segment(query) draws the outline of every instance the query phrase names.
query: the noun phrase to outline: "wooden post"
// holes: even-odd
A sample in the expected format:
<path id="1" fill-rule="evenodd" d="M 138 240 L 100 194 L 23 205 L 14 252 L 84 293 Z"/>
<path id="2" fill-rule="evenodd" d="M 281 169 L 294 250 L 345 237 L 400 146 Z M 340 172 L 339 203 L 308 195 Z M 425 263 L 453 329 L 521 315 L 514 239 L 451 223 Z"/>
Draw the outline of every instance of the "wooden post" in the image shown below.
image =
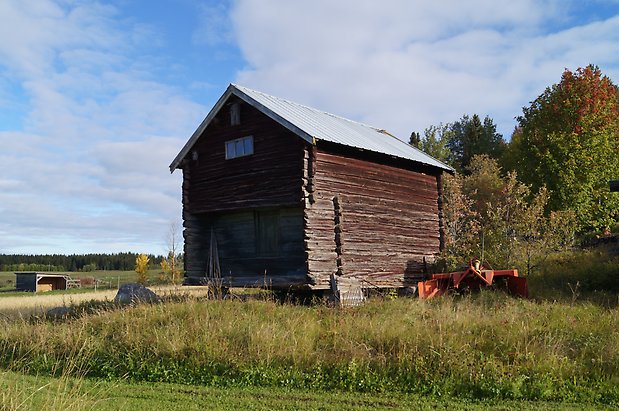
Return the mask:
<path id="1" fill-rule="evenodd" d="M 342 276 L 344 272 L 343 268 L 342 255 L 344 250 L 343 247 L 343 224 L 342 205 L 341 200 L 339 194 L 332 198 L 334 209 L 334 228 L 336 251 L 337 256 L 336 260 L 337 268 L 337 275 Z"/>
<path id="2" fill-rule="evenodd" d="M 437 200 L 438 210 L 439 237 L 439 250 L 444 252 L 445 246 L 445 234 L 444 227 L 443 204 L 443 183 L 442 172 L 437 177 L 437 190 L 438 196 Z M 424 262 L 424 268 L 425 266 L 425 260 Z"/>

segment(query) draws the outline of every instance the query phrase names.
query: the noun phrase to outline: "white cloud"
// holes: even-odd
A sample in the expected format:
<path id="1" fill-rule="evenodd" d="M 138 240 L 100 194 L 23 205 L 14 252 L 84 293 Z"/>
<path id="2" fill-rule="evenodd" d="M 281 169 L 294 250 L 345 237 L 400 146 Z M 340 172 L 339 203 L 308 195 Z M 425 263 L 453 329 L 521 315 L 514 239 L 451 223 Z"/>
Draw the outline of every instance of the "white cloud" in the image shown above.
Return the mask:
<path id="1" fill-rule="evenodd" d="M 171 40 L 136 17 L 125 17 L 111 4 L 94 0 L 0 0 L 0 106 L 3 110 L 0 125 L 0 252 L 158 251 L 169 222 L 180 219 L 180 173 L 169 174 L 167 166 L 209 109 L 186 97 L 210 94 L 221 85 L 196 72 L 225 71 L 224 57 L 234 55 L 232 43 L 236 41 L 248 65 L 236 75 L 239 83 L 390 130 L 402 138 L 429 125 L 456 120 L 466 113 L 490 114 L 504 134 L 511 132 L 515 116 L 547 86 L 558 81 L 565 66 L 572 69 L 594 62 L 615 81 L 619 80 L 619 16 L 581 18 L 582 4 L 575 1 L 429 1 L 387 0 L 380 2 L 344 0 L 335 1 L 239 0 L 229 4 L 187 2 L 194 11 L 197 3 L 199 27 L 187 27 L 190 59 L 171 58 L 160 49 Z M 162 78 L 183 83 L 184 90 L 166 83 Z M 208 60 L 193 59 L 205 52 L 213 54 Z"/>
<path id="2" fill-rule="evenodd" d="M 557 31 L 571 20 L 570 3 L 550 1 L 527 1 L 511 2 L 478 0 L 473 2 L 449 1 L 434 2 L 414 1 L 359 2 L 355 1 L 269 2 L 269 8 L 262 1 L 240 0 L 234 12 L 234 21 L 240 46 L 250 66 L 236 77 L 239 83 L 388 129 L 405 140 L 412 130 L 420 131 L 432 124 L 455 121 L 466 113 L 490 114 L 507 138 L 515 124 L 514 117 L 547 86 L 558 81 L 564 68 L 575 69 L 593 62 L 612 78 L 618 74 L 619 16 Z"/>
<path id="3" fill-rule="evenodd" d="M 28 103 L 23 130 L 0 130 L 0 158 L 4 171 L 0 183 L 0 252 L 53 252 L 120 251 L 127 250 L 161 252 L 160 245 L 168 223 L 180 219 L 180 174 L 170 175 L 167 167 L 207 109 L 185 98 L 180 90 L 155 80 L 153 73 L 159 69 L 134 58 L 136 48 L 143 45 L 144 26 L 132 26 L 116 20 L 117 14 L 113 7 L 93 2 L 55 2 L 51 1 L 25 2 L 16 0 L 0 2 L 0 80 L 0 84 L 19 84 Z"/>

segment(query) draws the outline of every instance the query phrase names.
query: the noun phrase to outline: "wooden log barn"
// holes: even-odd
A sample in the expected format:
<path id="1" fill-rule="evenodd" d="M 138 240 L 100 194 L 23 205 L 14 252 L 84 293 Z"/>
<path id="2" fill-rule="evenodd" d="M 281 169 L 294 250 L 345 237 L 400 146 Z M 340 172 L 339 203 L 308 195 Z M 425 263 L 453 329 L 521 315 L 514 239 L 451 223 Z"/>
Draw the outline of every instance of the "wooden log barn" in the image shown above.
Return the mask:
<path id="1" fill-rule="evenodd" d="M 442 245 L 442 219 L 441 174 L 453 169 L 382 130 L 240 86 L 231 84 L 170 165 L 170 172 L 180 168 L 183 173 L 182 193 L 185 265 L 185 284 L 202 284 L 213 275 L 220 275 L 224 285 L 235 287 L 269 287 L 276 289 L 322 290 L 329 288 L 331 275 L 361 280 L 365 287 L 405 287 L 415 285 L 422 276 L 425 261 L 431 262 Z"/>

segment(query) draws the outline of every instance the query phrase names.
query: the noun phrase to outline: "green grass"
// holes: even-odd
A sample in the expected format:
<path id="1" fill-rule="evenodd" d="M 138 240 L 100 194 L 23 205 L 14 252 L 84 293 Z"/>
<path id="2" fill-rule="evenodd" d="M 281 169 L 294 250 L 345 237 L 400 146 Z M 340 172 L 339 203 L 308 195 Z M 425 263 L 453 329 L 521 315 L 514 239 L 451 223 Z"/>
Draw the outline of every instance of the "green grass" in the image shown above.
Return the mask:
<path id="1" fill-rule="evenodd" d="M 31 320 L 0 318 L 0 368 L 20 373 L 7 373 L 9 380 L 27 384 L 37 375 L 55 376 L 49 386 L 68 391 L 61 396 L 92 406 L 93 398 L 109 398 L 116 405 L 125 397 L 129 408 L 140 409 L 142 403 L 158 404 L 168 410 L 176 401 L 189 407 L 186 397 L 205 408 L 299 409 L 370 408 L 418 408 L 427 404 L 433 409 L 474 409 L 494 406 L 498 409 L 575 409 L 619 406 L 619 255 L 614 248 L 551 255 L 538 274 L 529 277 L 532 300 L 515 299 L 500 293 L 484 292 L 463 297 L 449 296 L 424 302 L 415 298 L 373 299 L 361 307 L 340 310 L 321 304 L 306 306 L 275 303 L 260 293 L 249 301 L 231 300 L 220 301 L 189 297 L 167 298 L 164 304 L 119 308 L 110 302 L 91 302 L 75 307 L 75 315 L 65 321 Z M 106 388 L 90 397 L 89 389 L 94 383 Z M 96 407 L 106 407 L 106 400 L 96 403 Z"/>
<path id="2" fill-rule="evenodd" d="M 615 244 L 607 246 L 594 248 L 586 250 L 575 250 L 549 256 L 542 266 L 532 274 L 528 278 L 531 295 L 538 300 L 563 301 L 573 302 L 578 301 L 587 301 L 608 307 L 617 307 L 619 303 L 619 245 Z"/>
<path id="3" fill-rule="evenodd" d="M 11 372 L 0 372 L 1 409 L 85 410 L 95 410 L 102 411 L 123 409 L 140 410 L 202 410 L 206 409 L 229 410 L 370 410 L 379 409 L 402 410 L 562 410 L 604 410 L 613 408 L 604 405 L 573 403 L 555 403 L 540 401 L 479 401 L 421 396 L 413 394 L 375 394 L 297 389 L 249 387 L 243 388 L 233 387 L 223 388 L 160 383 L 133 383 L 123 380 L 113 382 L 80 378 L 32 376 Z"/>
<path id="4" fill-rule="evenodd" d="M 99 270 L 91 272 L 61 272 L 68 274 L 74 279 L 85 279 L 89 283 L 82 288 L 90 289 L 94 288 L 94 282 L 87 280 L 92 278 L 106 282 L 107 284 L 100 284 L 97 288 L 103 288 L 109 286 L 112 288 L 117 288 L 119 284 L 131 283 L 136 281 L 137 275 L 135 271 L 112 271 Z M 0 297 L 4 295 L 19 295 L 11 293 L 20 293 L 15 290 L 15 272 L 0 272 Z M 152 269 L 148 271 L 149 282 L 157 284 L 161 282 L 159 278 L 159 274 L 160 270 L 156 269 Z M 72 290 L 62 290 L 53 292 L 81 292 L 74 289 Z M 53 272 L 49 274 L 55 274 Z"/>
<path id="5" fill-rule="evenodd" d="M 99 310 L 67 322 L 16 321 L 0 324 L 0 367 L 32 373 L 57 374 L 71 365 L 77 356 L 82 358 L 85 375 L 112 380 L 126 377 L 133 381 L 152 381 L 239 388 L 254 387 L 271 387 L 377 393 L 398 393 L 470 399 L 562 401 L 619 405 L 619 314 L 617 309 L 608 309 L 588 302 L 575 304 L 517 300 L 501 294 L 486 292 L 477 296 L 462 298 L 449 297 L 427 302 L 414 299 L 376 300 L 356 309 L 337 310 L 324 306 L 297 306 L 266 301 L 185 301 L 111 311 Z"/>

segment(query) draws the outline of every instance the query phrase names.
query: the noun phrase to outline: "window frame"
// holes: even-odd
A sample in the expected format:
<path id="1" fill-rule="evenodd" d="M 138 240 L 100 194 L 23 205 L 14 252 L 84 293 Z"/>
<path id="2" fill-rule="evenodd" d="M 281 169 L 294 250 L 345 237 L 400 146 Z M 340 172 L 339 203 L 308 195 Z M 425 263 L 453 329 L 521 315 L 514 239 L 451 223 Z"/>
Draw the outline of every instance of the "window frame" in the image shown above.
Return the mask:
<path id="1" fill-rule="evenodd" d="M 225 153 L 225 159 L 230 160 L 236 158 L 245 157 L 253 155 L 255 151 L 254 148 L 254 139 L 252 135 L 225 141 L 224 147 Z M 237 154 L 237 147 L 241 148 L 243 152 L 241 154 Z M 250 149 L 248 153 L 248 146 Z M 250 143 L 249 147 L 247 143 Z"/>

